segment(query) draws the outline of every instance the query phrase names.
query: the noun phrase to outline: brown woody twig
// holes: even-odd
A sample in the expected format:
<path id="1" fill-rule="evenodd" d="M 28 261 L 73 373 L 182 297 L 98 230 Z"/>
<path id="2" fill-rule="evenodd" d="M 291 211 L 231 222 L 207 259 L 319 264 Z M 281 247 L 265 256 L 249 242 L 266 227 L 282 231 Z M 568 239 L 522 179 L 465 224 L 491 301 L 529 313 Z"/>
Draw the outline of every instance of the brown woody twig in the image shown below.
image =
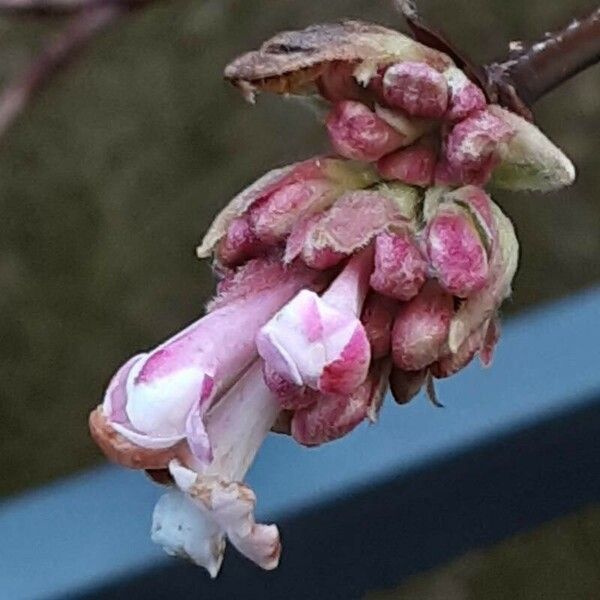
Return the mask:
<path id="1" fill-rule="evenodd" d="M 525 48 L 521 43 L 513 44 L 509 59 L 500 63 L 494 63 L 486 68 L 491 85 L 497 88 L 499 96 L 516 94 L 523 102 L 530 106 L 543 96 L 588 67 L 600 62 L 600 7 L 583 19 L 574 19 L 569 25 L 558 31 L 547 35 L 544 39 Z"/>

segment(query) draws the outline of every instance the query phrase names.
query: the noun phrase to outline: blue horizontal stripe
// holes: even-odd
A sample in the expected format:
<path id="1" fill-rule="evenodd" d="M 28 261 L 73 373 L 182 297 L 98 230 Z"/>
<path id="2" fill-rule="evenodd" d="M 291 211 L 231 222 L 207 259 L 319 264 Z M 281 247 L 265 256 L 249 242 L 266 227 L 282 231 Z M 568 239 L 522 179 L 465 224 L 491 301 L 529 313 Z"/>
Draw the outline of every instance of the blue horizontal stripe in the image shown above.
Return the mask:
<path id="1" fill-rule="evenodd" d="M 423 397 L 401 408 L 388 399 L 377 425 L 365 425 L 344 439 L 318 449 L 306 450 L 277 435 L 269 437 L 248 478 L 259 498 L 258 517 L 274 521 L 323 502 L 336 499 L 370 485 L 414 471 L 495 438 L 500 438 L 544 420 L 576 411 L 600 396 L 600 375 L 598 341 L 600 337 L 600 288 L 595 289 L 514 318 L 506 326 L 491 370 L 472 365 L 461 374 L 438 384 L 438 392 L 446 408 L 436 410 Z M 60 597 L 141 572 L 153 563 L 164 564 L 163 554 L 148 540 L 152 506 L 162 491 L 139 474 L 111 467 L 102 467 L 0 504 L 0 530 L 3 534 L 0 555 L 0 588 L 2 596 L 12 600 Z"/>

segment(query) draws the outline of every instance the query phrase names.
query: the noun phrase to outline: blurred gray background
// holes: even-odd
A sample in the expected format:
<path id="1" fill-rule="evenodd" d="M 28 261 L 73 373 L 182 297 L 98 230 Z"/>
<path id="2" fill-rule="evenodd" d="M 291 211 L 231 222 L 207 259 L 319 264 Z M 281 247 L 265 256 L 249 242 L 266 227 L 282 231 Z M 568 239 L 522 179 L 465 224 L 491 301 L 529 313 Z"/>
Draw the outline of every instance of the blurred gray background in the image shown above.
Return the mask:
<path id="1" fill-rule="evenodd" d="M 226 62 L 282 28 L 298 28 L 317 21 L 356 17 L 404 28 L 390 1 L 198 0 L 157 3 L 99 36 L 70 69 L 61 73 L 0 141 L 0 451 L 3 461 L 0 495 L 12 494 L 102 461 L 88 436 L 86 420 L 116 367 L 135 351 L 154 345 L 200 314 L 213 288 L 209 268 L 194 257 L 194 249 L 215 212 L 241 188 L 269 169 L 325 150 L 324 132 L 307 112 L 279 98 L 262 97 L 253 109 L 220 78 Z M 596 66 L 543 99 L 535 109 L 538 124 L 576 163 L 579 175 L 574 187 L 551 195 L 494 194 L 518 227 L 523 253 L 513 298 L 506 313 L 565 295 L 600 281 L 600 160 L 598 153 L 600 69 Z M 509 40 L 530 40 L 597 6 L 597 1 L 421 0 L 422 13 L 481 63 L 503 55 Z M 22 70 L 45 35 L 57 29 L 50 19 L 0 19 L 0 76 L 5 83 Z M 596 548 L 560 546 L 579 565 L 588 563 L 600 590 L 598 535 L 590 536 Z M 405 592 L 411 596 L 373 596 L 434 598 L 431 577 Z M 598 532 L 598 512 L 591 509 L 575 521 Z M 469 568 L 485 578 L 484 558 L 470 559 Z M 541 534 L 543 540 L 572 525 L 569 519 Z M 534 542 L 529 537 L 507 551 L 496 549 L 507 562 L 506 553 Z M 446 585 L 444 597 L 509 597 L 491 595 L 451 595 Z M 542 598 L 522 592 L 510 598 Z"/>

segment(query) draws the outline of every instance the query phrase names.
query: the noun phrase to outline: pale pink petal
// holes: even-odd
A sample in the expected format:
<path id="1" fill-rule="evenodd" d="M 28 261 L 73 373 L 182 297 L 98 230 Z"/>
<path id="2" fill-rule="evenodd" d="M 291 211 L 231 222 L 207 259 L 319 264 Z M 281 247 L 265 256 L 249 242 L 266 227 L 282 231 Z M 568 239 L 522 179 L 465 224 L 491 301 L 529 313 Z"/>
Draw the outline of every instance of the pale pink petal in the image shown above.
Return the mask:
<path id="1" fill-rule="evenodd" d="M 241 483 L 228 481 L 218 477 L 196 476 L 189 470 L 174 461 L 170 466 L 170 470 L 179 488 L 189 496 L 203 513 L 204 518 L 210 522 L 212 531 L 216 530 L 222 532 L 236 548 L 248 558 L 264 569 L 270 570 L 277 567 L 281 550 L 278 528 L 274 525 L 266 525 L 256 524 L 254 517 L 256 498 L 251 489 Z"/>
<path id="2" fill-rule="evenodd" d="M 296 386 L 307 386 L 315 390 L 336 393 L 346 393 L 351 391 L 365 379 L 370 359 L 370 347 L 363 327 L 358 318 L 368 290 L 368 281 L 372 266 L 372 249 L 368 248 L 354 256 L 321 297 L 308 290 L 302 290 L 261 329 L 256 339 L 257 348 L 267 367 L 268 372 L 272 371 Z"/>

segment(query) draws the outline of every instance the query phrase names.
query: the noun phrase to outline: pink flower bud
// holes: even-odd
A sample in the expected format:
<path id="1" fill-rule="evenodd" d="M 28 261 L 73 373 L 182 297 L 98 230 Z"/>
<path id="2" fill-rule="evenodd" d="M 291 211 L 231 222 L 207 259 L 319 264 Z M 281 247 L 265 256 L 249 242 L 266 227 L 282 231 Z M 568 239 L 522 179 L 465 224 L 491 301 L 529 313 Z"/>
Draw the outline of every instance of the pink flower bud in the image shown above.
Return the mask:
<path id="1" fill-rule="evenodd" d="M 389 380 L 391 393 L 395 400 L 399 404 L 406 404 L 418 394 L 425 383 L 427 376 L 427 369 L 423 369 L 416 371 L 407 371 L 397 368 L 393 368 L 391 372 Z"/>
<path id="2" fill-rule="evenodd" d="M 318 401 L 308 407 L 294 412 L 291 423 L 291 432 L 293 437 L 298 443 L 308 446 L 317 446 L 334 440 L 344 436 L 366 419 L 375 420 L 387 386 L 387 379 L 389 375 L 389 362 L 384 360 L 373 364 L 365 381 L 350 394 L 319 395 Z"/>
<path id="3" fill-rule="evenodd" d="M 496 314 L 503 300 L 511 294 L 511 284 L 517 268 L 519 255 L 519 247 L 515 232 L 511 222 L 502 212 L 498 206 L 490 201 L 493 224 L 493 242 L 490 261 L 490 273 L 489 280 L 485 287 L 468 297 L 461 305 L 452 319 L 448 340 L 449 351 L 455 354 L 470 335 Z"/>
<path id="4" fill-rule="evenodd" d="M 392 349 L 394 364 L 399 368 L 406 371 L 415 371 L 425 368 L 439 358 L 447 341 L 450 323 L 453 313 L 453 298 L 439 287 L 437 283 L 430 281 L 422 289 L 418 295 L 408 302 L 401 305 L 396 316 L 392 332 Z"/>
<path id="5" fill-rule="evenodd" d="M 448 102 L 448 85 L 443 75 L 425 63 L 409 62 L 402 62 L 391 66 L 386 70 L 383 79 L 383 93 L 386 104 L 393 108 L 399 109 L 412 116 L 428 118 L 441 118 L 446 111 Z"/>
<path id="6" fill-rule="evenodd" d="M 326 125 L 332 145 L 337 153 L 344 157 L 368 162 L 372 162 L 404 145 L 404 137 L 374 113 L 362 103 L 353 101 L 341 101 L 336 104 L 327 119 Z"/>
<path id="7" fill-rule="evenodd" d="M 398 150 L 381 158 L 377 163 L 377 168 L 380 175 L 387 180 L 398 180 L 410 185 L 415 185 L 421 187 L 427 187 L 432 185 L 437 158 L 436 150 L 428 145 L 413 145 L 399 150 Z"/>
<path id="8" fill-rule="evenodd" d="M 291 230 L 292 226 L 300 219 L 326 209 L 347 189 L 361 189 L 375 182 L 376 174 L 371 166 L 340 159 L 318 157 L 269 172 L 239 194 L 224 208 L 211 225 L 197 251 L 199 258 L 208 258 L 216 248 L 216 260 L 226 266 L 234 266 L 246 259 L 263 253 L 267 246 L 283 240 Z M 264 243 L 258 243 L 259 236 Z"/>
<path id="9" fill-rule="evenodd" d="M 447 112 L 445 118 L 451 121 L 461 121 L 473 113 L 482 110 L 486 108 L 487 102 L 484 93 L 480 88 L 467 78 L 463 71 L 455 67 L 452 67 L 444 73 L 448 83 L 450 94 Z"/>
<path id="10" fill-rule="evenodd" d="M 281 548 L 277 526 L 257 524 L 254 519 L 255 495 L 242 481 L 262 442 L 277 418 L 279 407 L 275 398 L 263 383 L 260 362 L 256 362 L 205 416 L 206 430 L 212 444 L 214 458 L 209 465 L 198 465 L 194 471 L 175 460 L 169 464 L 170 472 L 179 490 L 167 492 L 159 501 L 153 514 L 152 539 L 164 547 L 167 552 L 186 556 L 195 563 L 206 567 L 213 578 L 218 572 L 222 561 L 226 537 L 239 551 L 264 569 L 272 569 L 277 566 Z"/>
<path id="11" fill-rule="evenodd" d="M 459 123 L 452 129 L 445 142 L 444 153 L 450 167 L 460 174 L 464 183 L 477 183 L 476 178 L 482 178 L 482 173 L 489 173 L 499 162 L 501 146 L 507 143 L 514 134 L 514 129 L 508 122 L 494 115 L 489 110 L 481 110 L 474 113 Z"/>
<path id="12" fill-rule="evenodd" d="M 279 277 L 276 285 L 263 286 L 265 280 L 273 281 L 274 263 L 266 262 L 264 268 L 271 279 L 262 280 L 254 273 L 256 292 L 246 288 L 236 296 L 230 289 L 230 302 L 222 302 L 220 306 L 150 352 L 138 355 L 129 361 L 117 372 L 106 393 L 102 411 L 109 425 L 120 437 L 114 440 L 117 445 L 122 437 L 133 445 L 157 451 L 172 447 L 185 438 L 193 454 L 202 461 L 210 460 L 211 449 L 202 418 L 213 400 L 233 383 L 256 356 L 255 337 L 260 327 L 301 288 L 311 284 L 316 274 L 308 269 L 277 267 Z"/>
<path id="13" fill-rule="evenodd" d="M 367 297 L 362 313 L 361 318 L 368 339 L 371 346 L 371 353 L 373 361 L 382 358 L 390 354 L 391 338 L 391 328 L 398 306 L 397 302 L 391 299 L 371 291 Z"/>
<path id="14" fill-rule="evenodd" d="M 236 217 L 229 226 L 225 235 L 220 241 L 216 250 L 217 255 L 220 263 L 225 266 L 236 266 L 252 258 L 258 257 L 266 253 L 268 246 L 261 241 L 254 232 L 247 217 Z"/>
<path id="15" fill-rule="evenodd" d="M 409 300 L 417 294 L 425 282 L 428 266 L 417 245 L 410 230 L 405 228 L 393 233 L 384 232 L 378 235 L 375 242 L 375 267 L 370 279 L 370 284 L 373 289 L 382 294 L 403 301 Z"/>
<path id="16" fill-rule="evenodd" d="M 489 275 L 489 266 L 486 248 L 472 218 L 467 212 L 459 208 L 440 211 L 430 222 L 427 229 L 426 245 L 431 266 L 439 282 L 448 293 L 463 298 L 481 289 L 486 285 Z"/>
<path id="17" fill-rule="evenodd" d="M 258 351 L 269 368 L 297 386 L 306 386 L 325 393 L 349 393 L 365 380 L 370 360 L 370 347 L 363 327 L 358 318 L 368 289 L 368 279 L 372 265 L 372 249 L 368 248 L 352 258 L 346 267 L 321 297 L 311 291 L 303 290 L 277 313 L 261 330 L 256 340 Z"/>
<path id="18" fill-rule="evenodd" d="M 439 378 L 444 378 L 454 375 L 468 365 L 478 352 L 481 358 L 481 362 L 486 366 L 490 364 L 492 358 L 494 347 L 498 340 L 499 334 L 499 330 L 496 319 L 492 319 L 486 322 L 471 334 L 461 345 L 455 353 L 449 353 L 441 358 L 431 366 L 431 372 L 434 377 Z"/>
<path id="19" fill-rule="evenodd" d="M 339 187 L 324 179 L 314 179 L 289 183 L 273 192 L 270 196 L 252 207 L 249 212 L 249 219 L 254 233 L 262 241 L 269 244 L 276 244 L 289 234 L 299 217 L 323 210 L 328 208 L 341 191 Z"/>
<path id="20" fill-rule="evenodd" d="M 396 225 L 406 225 L 409 219 L 404 209 L 410 210 L 414 195 L 412 189 L 401 186 L 404 190 L 398 190 L 396 195 L 382 191 L 367 191 L 347 192 L 326 212 L 298 223 L 287 241 L 284 259 L 288 263 L 300 256 L 306 264 L 314 268 L 329 268 L 359 249 L 367 246 L 377 234 Z"/>

